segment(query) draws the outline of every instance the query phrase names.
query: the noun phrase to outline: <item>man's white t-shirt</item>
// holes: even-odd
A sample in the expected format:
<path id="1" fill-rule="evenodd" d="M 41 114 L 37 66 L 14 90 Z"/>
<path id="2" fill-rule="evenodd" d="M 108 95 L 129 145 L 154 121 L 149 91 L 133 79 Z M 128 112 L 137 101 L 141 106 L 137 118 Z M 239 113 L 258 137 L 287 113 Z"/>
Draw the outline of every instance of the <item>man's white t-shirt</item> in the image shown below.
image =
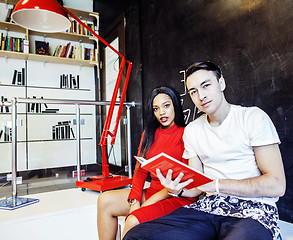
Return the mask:
<path id="1" fill-rule="evenodd" d="M 214 179 L 245 179 L 260 176 L 261 174 L 257 166 L 254 154 L 253 147 L 274 144 L 280 142 L 277 132 L 269 116 L 263 111 L 257 107 L 244 107 L 235 105 L 231 105 L 229 113 L 220 126 L 213 127 L 208 123 L 206 115 L 203 115 L 189 124 L 185 129 L 183 137 L 185 149 L 182 157 L 187 159 L 198 156 L 203 165 L 203 172 L 208 176 Z M 273 205 L 279 198 L 241 198 L 261 201 Z"/>

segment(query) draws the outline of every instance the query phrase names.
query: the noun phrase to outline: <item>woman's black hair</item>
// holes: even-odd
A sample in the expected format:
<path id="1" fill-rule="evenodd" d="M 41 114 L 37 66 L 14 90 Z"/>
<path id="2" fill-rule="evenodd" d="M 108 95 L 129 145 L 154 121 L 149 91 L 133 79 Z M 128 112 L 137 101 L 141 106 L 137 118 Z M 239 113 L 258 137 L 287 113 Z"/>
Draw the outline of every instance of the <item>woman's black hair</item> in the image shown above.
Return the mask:
<path id="1" fill-rule="evenodd" d="M 177 126 L 180 127 L 185 127 L 186 125 L 184 121 L 184 116 L 179 94 L 174 88 L 167 86 L 162 86 L 154 89 L 153 90 L 150 94 L 147 101 L 145 108 L 145 131 L 143 140 L 141 148 L 141 156 L 145 157 L 148 152 L 154 141 L 155 133 L 160 124 L 156 118 L 153 111 L 153 101 L 155 97 L 159 94 L 167 94 L 171 99 L 174 107 L 175 117 L 174 121 Z"/>

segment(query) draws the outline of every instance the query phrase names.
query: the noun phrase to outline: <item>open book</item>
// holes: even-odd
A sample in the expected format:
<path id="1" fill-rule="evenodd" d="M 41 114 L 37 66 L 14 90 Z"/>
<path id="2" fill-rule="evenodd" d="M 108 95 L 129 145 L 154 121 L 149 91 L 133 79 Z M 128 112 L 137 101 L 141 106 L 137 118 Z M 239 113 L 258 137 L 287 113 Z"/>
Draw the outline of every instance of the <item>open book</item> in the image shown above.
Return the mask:
<path id="1" fill-rule="evenodd" d="M 214 181 L 202 173 L 181 162 L 163 152 L 149 159 L 148 160 L 141 157 L 134 156 L 141 163 L 141 167 L 155 175 L 157 175 L 156 173 L 156 169 L 160 169 L 161 172 L 165 177 L 169 169 L 173 169 L 172 180 L 173 180 L 178 176 L 180 172 L 184 173 L 184 175 L 182 179 L 181 178 L 181 182 L 183 182 L 189 179 L 193 179 L 193 182 L 192 182 L 184 188 L 189 189 L 200 186 L 209 182 Z"/>

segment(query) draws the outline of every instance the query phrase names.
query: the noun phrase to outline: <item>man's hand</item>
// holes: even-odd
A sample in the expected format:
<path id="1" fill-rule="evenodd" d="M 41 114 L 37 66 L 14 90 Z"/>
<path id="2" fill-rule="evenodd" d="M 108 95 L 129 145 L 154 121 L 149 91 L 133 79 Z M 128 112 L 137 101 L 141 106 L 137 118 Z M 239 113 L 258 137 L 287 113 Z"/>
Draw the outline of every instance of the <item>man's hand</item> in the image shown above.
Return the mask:
<path id="1" fill-rule="evenodd" d="M 160 169 L 156 169 L 157 176 L 159 179 L 162 185 L 166 188 L 168 192 L 176 195 L 177 194 L 185 187 L 193 181 L 193 179 L 190 179 L 186 181 L 182 182 L 181 181 L 181 180 L 184 175 L 185 174 L 181 173 L 173 180 L 172 181 L 172 176 L 173 172 L 172 169 L 169 169 L 165 178 L 160 171 Z"/>

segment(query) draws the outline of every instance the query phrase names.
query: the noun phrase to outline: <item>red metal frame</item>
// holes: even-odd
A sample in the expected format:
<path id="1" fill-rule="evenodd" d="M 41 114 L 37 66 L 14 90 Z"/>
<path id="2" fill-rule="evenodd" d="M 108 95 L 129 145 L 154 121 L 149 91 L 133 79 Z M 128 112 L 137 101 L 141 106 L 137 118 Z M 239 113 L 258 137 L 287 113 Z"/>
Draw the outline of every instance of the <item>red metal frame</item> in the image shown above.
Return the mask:
<path id="1" fill-rule="evenodd" d="M 121 61 L 118 74 L 110 104 L 99 145 L 101 146 L 102 150 L 102 178 L 93 178 L 94 181 L 87 182 L 81 181 L 77 181 L 76 185 L 83 188 L 88 188 L 99 191 L 104 191 L 109 189 L 123 186 L 127 185 L 131 183 L 131 179 L 127 177 L 119 176 L 110 176 L 109 171 L 109 167 L 107 157 L 107 139 L 109 135 L 111 138 L 111 144 L 112 146 L 115 142 L 118 128 L 123 106 L 132 66 L 132 62 L 125 60 L 124 56 L 101 37 L 95 33 L 92 29 L 87 26 L 77 17 L 64 7 L 63 6 L 64 11 L 90 32 L 94 36 L 118 55 L 121 59 Z M 125 80 L 123 85 L 123 89 L 116 118 L 115 126 L 113 132 L 109 130 L 114 111 L 115 106 L 118 93 L 126 63 L 128 64 Z"/>

